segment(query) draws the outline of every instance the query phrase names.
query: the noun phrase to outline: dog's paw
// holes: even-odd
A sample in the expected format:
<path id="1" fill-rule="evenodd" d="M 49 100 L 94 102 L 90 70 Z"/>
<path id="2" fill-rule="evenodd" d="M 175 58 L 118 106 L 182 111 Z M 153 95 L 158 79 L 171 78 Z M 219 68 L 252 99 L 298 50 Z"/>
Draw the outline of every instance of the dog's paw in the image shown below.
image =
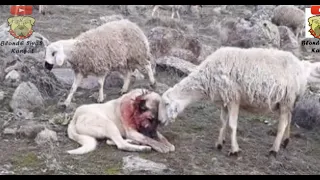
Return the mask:
<path id="1" fill-rule="evenodd" d="M 152 150 L 153 149 L 149 146 L 141 146 L 141 151 L 143 151 L 147 152 Z"/>
<path id="2" fill-rule="evenodd" d="M 166 153 L 170 152 L 170 147 L 163 144 L 156 146 L 153 147 L 154 150 L 160 153 Z"/>
<path id="3" fill-rule="evenodd" d="M 123 95 L 127 93 L 129 91 L 121 89 L 119 92 L 119 95 Z"/>
<path id="4" fill-rule="evenodd" d="M 169 146 L 170 153 L 171 152 L 175 151 L 175 146 L 171 144 Z"/>

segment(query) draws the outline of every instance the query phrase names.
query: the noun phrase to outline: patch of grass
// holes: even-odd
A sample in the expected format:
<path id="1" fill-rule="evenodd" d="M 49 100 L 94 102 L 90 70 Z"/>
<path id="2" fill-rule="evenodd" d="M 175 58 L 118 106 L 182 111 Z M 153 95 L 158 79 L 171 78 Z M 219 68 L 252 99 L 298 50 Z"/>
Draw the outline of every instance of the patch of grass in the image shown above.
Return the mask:
<path id="1" fill-rule="evenodd" d="M 116 165 L 111 167 L 107 167 L 104 171 L 104 174 L 107 175 L 119 175 L 121 172 L 121 164 L 116 164 Z"/>
<path id="2" fill-rule="evenodd" d="M 40 160 L 35 153 L 31 152 L 21 155 L 13 157 L 12 160 L 13 165 L 20 167 L 33 167 L 38 166 L 41 162 Z"/>

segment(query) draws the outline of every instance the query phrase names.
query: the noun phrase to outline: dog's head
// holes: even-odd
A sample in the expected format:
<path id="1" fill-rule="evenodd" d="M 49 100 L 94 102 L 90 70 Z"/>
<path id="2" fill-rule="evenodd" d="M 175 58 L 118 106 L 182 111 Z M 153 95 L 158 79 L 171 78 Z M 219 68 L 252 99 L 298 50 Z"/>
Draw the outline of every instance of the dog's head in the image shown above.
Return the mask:
<path id="1" fill-rule="evenodd" d="M 35 19 L 31 17 L 27 16 L 15 16 L 8 19 L 8 24 L 10 27 L 10 29 L 14 31 L 17 35 L 21 35 L 26 36 L 32 28 L 35 22 Z"/>
<path id="2" fill-rule="evenodd" d="M 158 123 L 159 125 L 158 116 L 158 108 L 161 97 L 160 95 L 154 92 L 151 92 L 145 89 L 136 89 L 131 91 L 124 96 L 120 105 L 121 116 L 125 126 L 129 126 L 133 128 L 144 135 L 152 138 L 156 138 Z"/>
<path id="3" fill-rule="evenodd" d="M 152 138 L 156 138 L 157 136 L 157 128 L 160 122 L 159 123 L 158 116 L 158 111 L 159 103 L 161 99 L 160 95 L 154 92 L 148 92 L 148 93 L 138 96 L 134 101 L 134 107 L 137 111 L 136 118 L 137 123 L 138 121 L 138 131 L 143 134 Z"/>

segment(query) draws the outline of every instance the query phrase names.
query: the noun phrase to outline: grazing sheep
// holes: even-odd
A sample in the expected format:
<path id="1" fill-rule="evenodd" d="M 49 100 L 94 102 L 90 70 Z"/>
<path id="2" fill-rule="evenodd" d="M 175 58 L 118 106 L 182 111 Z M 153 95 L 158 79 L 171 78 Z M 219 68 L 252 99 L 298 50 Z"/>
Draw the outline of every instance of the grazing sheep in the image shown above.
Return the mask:
<path id="1" fill-rule="evenodd" d="M 130 84 L 130 80 L 133 72 L 136 69 L 148 75 L 152 87 L 156 84 L 151 66 L 151 55 L 148 41 L 142 30 L 134 23 L 128 20 L 120 20 L 107 23 L 83 33 L 74 39 L 62 40 L 52 43 L 46 48 L 45 65 L 46 69 L 51 70 L 54 64 L 61 66 L 66 59 L 70 64 L 75 73 L 75 78 L 68 97 L 62 105 L 66 107 L 70 104 L 72 97 L 83 78 L 91 74 L 97 76 L 100 87 L 99 93 L 98 102 L 103 102 L 104 98 L 103 92 L 104 82 L 107 75 L 112 71 L 118 71 L 123 74 L 125 74 L 124 84 L 121 91 L 122 94 L 127 92 Z"/>
<path id="2" fill-rule="evenodd" d="M 304 11 L 298 8 L 293 5 L 280 5 L 275 8 L 273 12 L 272 22 L 278 26 L 282 26 L 280 25 L 286 26 L 292 29 L 297 39 L 298 37 L 302 35 L 305 23 L 305 16 Z"/>
<path id="3" fill-rule="evenodd" d="M 297 59 L 292 53 L 275 49 L 255 48 L 245 49 L 234 47 L 224 47 L 217 50 L 206 58 L 193 72 L 174 86 L 166 91 L 162 96 L 162 100 L 159 105 L 159 119 L 162 123 L 167 124 L 174 121 L 177 116 L 191 103 L 203 99 L 210 99 L 215 103 L 221 107 L 221 121 L 222 125 L 216 147 L 221 150 L 224 139 L 227 122 L 231 130 L 231 150 L 228 155 L 237 155 L 240 150 L 237 141 L 237 125 L 239 109 L 245 110 L 255 113 L 261 113 L 274 112 L 280 114 L 277 136 L 269 153 L 275 156 L 279 150 L 282 137 L 284 140 L 284 147 L 288 144 L 289 140 L 291 115 L 295 102 L 299 96 L 305 91 L 307 82 L 313 82 L 320 83 L 320 62 L 315 64 Z"/>
<path id="4" fill-rule="evenodd" d="M 167 10 L 171 8 L 172 9 L 172 13 L 171 18 L 173 19 L 175 14 L 177 15 L 178 19 L 180 19 L 180 15 L 179 12 L 182 6 L 183 5 L 154 5 L 154 7 L 152 13 L 152 17 L 153 17 L 155 12 L 159 9 Z M 158 12 L 158 17 L 159 15 L 159 10 Z"/>
<path id="5" fill-rule="evenodd" d="M 45 15 L 47 7 L 47 5 L 39 5 L 39 13 L 40 13 L 44 15 Z"/>

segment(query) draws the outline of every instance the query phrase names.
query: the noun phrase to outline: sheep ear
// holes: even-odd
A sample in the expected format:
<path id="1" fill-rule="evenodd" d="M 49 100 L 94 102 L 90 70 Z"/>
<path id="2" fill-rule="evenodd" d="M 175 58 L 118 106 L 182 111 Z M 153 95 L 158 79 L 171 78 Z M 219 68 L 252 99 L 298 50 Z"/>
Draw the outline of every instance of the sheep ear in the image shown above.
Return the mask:
<path id="1" fill-rule="evenodd" d="M 62 66 L 66 57 L 65 56 L 63 49 L 63 48 L 61 45 L 59 48 L 59 51 L 57 51 L 55 59 L 56 59 L 56 63 L 58 66 Z"/>

